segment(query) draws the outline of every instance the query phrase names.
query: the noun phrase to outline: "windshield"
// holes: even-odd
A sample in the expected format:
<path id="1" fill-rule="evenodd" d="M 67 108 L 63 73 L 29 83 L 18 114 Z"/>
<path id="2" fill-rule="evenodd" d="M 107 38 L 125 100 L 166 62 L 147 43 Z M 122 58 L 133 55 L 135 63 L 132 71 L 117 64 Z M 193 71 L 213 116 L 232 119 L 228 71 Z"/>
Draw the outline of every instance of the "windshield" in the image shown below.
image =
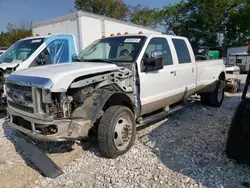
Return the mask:
<path id="1" fill-rule="evenodd" d="M 5 53 L 3 53 L 0 57 L 0 62 L 10 63 L 16 60 L 17 61 L 23 61 L 30 57 L 33 52 L 43 43 L 44 39 L 45 38 L 37 38 L 35 39 L 30 39 L 19 41 L 14 44 L 9 48 L 7 49 Z"/>
<path id="2" fill-rule="evenodd" d="M 94 42 L 79 54 L 77 59 L 81 61 L 90 61 L 99 60 L 117 62 L 134 62 L 137 57 L 143 45 L 144 41 L 146 37 L 144 36 L 123 36 L 119 37 L 113 37 L 100 39 Z"/>

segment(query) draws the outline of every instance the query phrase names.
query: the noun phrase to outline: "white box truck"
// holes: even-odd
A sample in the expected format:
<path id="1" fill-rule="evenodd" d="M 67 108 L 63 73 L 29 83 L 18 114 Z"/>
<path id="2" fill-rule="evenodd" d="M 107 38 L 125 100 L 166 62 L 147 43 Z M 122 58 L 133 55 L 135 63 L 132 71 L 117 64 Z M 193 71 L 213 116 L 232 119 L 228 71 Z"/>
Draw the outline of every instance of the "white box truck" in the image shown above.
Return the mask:
<path id="1" fill-rule="evenodd" d="M 32 27 L 32 32 L 34 36 L 40 35 L 42 36 L 50 34 L 71 34 L 76 38 L 77 54 L 81 51 L 94 41 L 103 37 L 104 36 L 109 36 L 112 34 L 116 35 L 119 33 L 123 34 L 127 32 L 130 33 L 134 33 L 138 34 L 138 32 L 157 34 L 160 34 L 161 32 L 152 29 L 127 22 L 107 17 L 94 14 L 89 12 L 77 11 L 79 12 L 69 14 L 52 19 L 38 22 L 33 22 Z"/>

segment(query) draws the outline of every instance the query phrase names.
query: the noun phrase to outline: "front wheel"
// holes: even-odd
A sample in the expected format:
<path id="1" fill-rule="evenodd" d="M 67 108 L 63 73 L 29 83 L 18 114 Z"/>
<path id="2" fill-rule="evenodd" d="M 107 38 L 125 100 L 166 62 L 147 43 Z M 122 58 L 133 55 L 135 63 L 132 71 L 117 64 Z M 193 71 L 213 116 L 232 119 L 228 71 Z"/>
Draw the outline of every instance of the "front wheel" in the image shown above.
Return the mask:
<path id="1" fill-rule="evenodd" d="M 134 115 L 130 109 L 124 106 L 115 105 L 117 106 L 112 106 L 107 109 L 104 114 L 100 121 L 100 123 L 98 129 L 98 138 L 99 148 L 101 152 L 105 157 L 110 158 L 116 158 L 121 155 L 125 153 L 131 148 L 135 141 L 136 133 L 136 125 Z"/>

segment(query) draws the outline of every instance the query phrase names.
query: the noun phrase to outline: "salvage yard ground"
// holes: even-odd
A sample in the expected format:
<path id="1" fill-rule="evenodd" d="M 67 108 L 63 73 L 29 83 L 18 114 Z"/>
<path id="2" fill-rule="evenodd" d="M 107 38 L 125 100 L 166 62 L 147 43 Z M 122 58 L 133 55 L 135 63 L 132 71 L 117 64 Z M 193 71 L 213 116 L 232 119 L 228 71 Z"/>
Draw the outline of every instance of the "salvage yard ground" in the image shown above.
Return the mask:
<path id="1" fill-rule="evenodd" d="M 130 187 L 192 187 L 231 188 L 249 187 L 250 177 L 250 167 L 243 165 L 239 165 L 227 158 L 225 154 L 225 146 L 228 128 L 235 109 L 240 100 L 241 93 L 233 94 L 226 93 L 225 101 L 220 109 L 205 107 L 198 103 L 175 114 L 163 121 L 139 131 L 137 135 L 138 139 L 133 147 L 129 152 L 115 160 L 104 159 L 100 156 L 95 138 L 79 143 L 49 143 L 37 142 L 38 146 L 51 157 L 54 162 L 61 167 L 64 172 L 63 175 L 55 179 L 44 178 L 38 173 L 34 165 L 30 164 L 15 142 L 14 131 L 3 123 L 6 115 L 2 114 L 0 134 L 0 187 L 88 187 L 111 187 L 115 188 Z M 241 75 L 243 84 L 247 75 Z"/>

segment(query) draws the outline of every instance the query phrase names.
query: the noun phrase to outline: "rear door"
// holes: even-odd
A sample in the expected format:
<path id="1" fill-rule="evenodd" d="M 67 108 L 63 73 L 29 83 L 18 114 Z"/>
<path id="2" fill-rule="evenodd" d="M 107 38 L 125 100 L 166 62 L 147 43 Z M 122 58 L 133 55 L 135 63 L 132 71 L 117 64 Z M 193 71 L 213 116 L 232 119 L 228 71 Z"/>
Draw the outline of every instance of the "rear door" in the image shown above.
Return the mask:
<path id="1" fill-rule="evenodd" d="M 178 85 L 176 82 L 177 78 L 175 72 L 175 65 L 172 57 L 172 53 L 170 49 L 168 40 L 164 37 L 155 37 L 150 39 L 148 44 L 146 44 L 147 47 L 143 53 L 143 57 L 141 63 L 143 65 L 143 59 L 151 57 L 152 52 L 157 51 L 162 51 L 164 59 L 164 63 L 165 65 L 163 69 L 157 71 L 147 72 L 139 72 L 140 76 L 140 96 L 142 108 L 142 115 L 167 106 L 173 102 L 174 98 L 172 98 L 176 93 L 178 89 Z"/>
<path id="2" fill-rule="evenodd" d="M 178 64 L 176 66 L 177 83 L 178 83 L 180 92 L 183 93 L 183 97 L 192 93 L 195 92 L 196 86 L 196 77 L 197 73 L 196 72 L 197 70 L 195 61 L 193 56 L 193 52 L 191 46 L 187 40 L 186 39 L 178 38 L 172 38 L 172 42 L 176 52 Z"/>

